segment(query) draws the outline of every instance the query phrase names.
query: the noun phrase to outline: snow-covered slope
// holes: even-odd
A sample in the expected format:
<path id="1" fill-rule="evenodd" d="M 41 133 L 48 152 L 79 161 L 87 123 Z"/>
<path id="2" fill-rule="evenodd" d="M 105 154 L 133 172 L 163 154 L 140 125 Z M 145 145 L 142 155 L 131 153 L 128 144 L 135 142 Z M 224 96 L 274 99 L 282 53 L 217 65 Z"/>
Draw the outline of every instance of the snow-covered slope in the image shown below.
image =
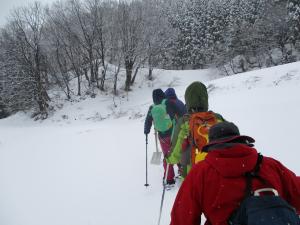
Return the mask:
<path id="1" fill-rule="evenodd" d="M 300 62 L 213 80 L 218 77 L 217 72 L 212 70 L 196 71 L 156 71 L 154 81 L 150 82 L 141 77 L 135 86 L 134 91 L 113 100 L 110 95 L 80 101 L 66 103 L 45 121 L 33 121 L 25 114 L 21 113 L 0 121 L 0 225 L 135 225 L 141 224 L 148 225 L 157 224 L 162 190 L 162 167 L 149 165 L 149 187 L 145 189 L 145 138 L 143 134 L 143 123 L 145 114 L 151 102 L 151 93 L 154 88 L 172 86 L 177 90 L 179 96 L 183 99 L 185 89 L 192 81 L 199 80 L 207 84 L 210 92 L 210 109 L 220 113 L 228 120 L 235 122 L 240 128 L 241 134 L 247 134 L 255 138 L 257 149 L 263 153 L 278 159 L 291 169 L 300 175 L 300 166 L 298 162 L 298 145 L 300 118 Z M 166 225 L 170 220 L 170 212 L 178 187 L 166 193 L 161 224 Z M 149 141 L 149 159 L 154 149 L 154 139 L 152 134 Z"/>

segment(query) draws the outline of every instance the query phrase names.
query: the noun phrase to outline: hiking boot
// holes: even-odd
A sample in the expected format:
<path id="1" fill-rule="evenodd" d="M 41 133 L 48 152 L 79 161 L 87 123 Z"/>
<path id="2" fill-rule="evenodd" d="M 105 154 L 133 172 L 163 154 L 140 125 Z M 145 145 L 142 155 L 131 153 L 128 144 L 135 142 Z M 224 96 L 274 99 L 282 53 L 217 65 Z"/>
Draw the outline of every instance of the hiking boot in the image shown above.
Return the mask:
<path id="1" fill-rule="evenodd" d="M 171 190 L 174 186 L 175 188 L 175 181 L 173 178 L 172 180 L 168 180 L 165 185 L 165 189 L 167 190 Z"/>
<path id="2" fill-rule="evenodd" d="M 175 175 L 175 179 L 182 179 L 184 177 L 181 175 L 177 175 L 176 177 Z"/>
<path id="3" fill-rule="evenodd" d="M 177 177 L 182 177 L 183 173 L 183 168 L 180 164 L 180 166 L 178 166 L 178 170 L 177 175 L 178 173 Z"/>
<path id="4" fill-rule="evenodd" d="M 175 184 L 175 180 L 173 179 L 171 180 L 167 180 L 167 185 L 174 185 Z"/>

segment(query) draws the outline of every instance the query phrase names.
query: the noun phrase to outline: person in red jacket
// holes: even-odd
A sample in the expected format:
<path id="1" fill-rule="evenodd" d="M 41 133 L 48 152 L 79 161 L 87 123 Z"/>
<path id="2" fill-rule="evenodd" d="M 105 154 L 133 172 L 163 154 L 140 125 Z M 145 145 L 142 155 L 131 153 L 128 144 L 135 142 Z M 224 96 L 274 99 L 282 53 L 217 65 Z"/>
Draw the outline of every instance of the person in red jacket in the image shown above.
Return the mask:
<path id="1" fill-rule="evenodd" d="M 233 123 L 225 122 L 221 122 L 211 127 L 209 134 L 209 142 L 203 149 L 209 153 L 205 159 L 194 166 L 182 184 L 179 190 L 174 203 L 171 214 L 171 225 L 200 225 L 202 213 L 206 218 L 205 225 L 226 225 L 229 218 L 244 198 L 246 184 L 245 173 L 254 170 L 258 156 L 257 150 L 253 147 L 254 139 L 248 136 L 240 135 L 238 128 Z M 271 186 L 278 191 L 279 195 L 295 208 L 298 214 L 300 214 L 300 178 L 278 161 L 272 158 L 264 156 L 260 165 L 259 176 L 267 182 L 263 183 L 258 179 L 253 179 L 252 186 L 253 190 L 268 187 L 267 184 Z"/>

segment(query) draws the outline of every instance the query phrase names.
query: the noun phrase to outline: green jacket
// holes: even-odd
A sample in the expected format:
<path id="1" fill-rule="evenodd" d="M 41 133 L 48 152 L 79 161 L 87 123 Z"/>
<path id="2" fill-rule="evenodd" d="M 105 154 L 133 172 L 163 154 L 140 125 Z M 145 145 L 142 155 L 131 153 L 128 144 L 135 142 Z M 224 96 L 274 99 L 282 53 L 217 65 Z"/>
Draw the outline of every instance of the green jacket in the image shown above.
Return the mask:
<path id="1" fill-rule="evenodd" d="M 184 141 L 189 135 L 189 120 L 188 122 L 189 117 L 185 116 L 184 117 L 180 117 L 173 131 L 172 142 L 171 151 L 169 155 L 166 159 L 167 163 L 172 164 L 176 164 L 180 163 L 182 154 L 182 145 Z"/>
<path id="2" fill-rule="evenodd" d="M 167 163 L 172 164 L 176 164 L 181 163 L 184 167 L 188 167 L 186 171 L 189 171 L 191 164 L 190 158 L 191 156 L 192 145 L 190 142 L 190 132 L 189 121 L 190 115 L 184 115 L 183 117 L 179 118 L 179 119 L 174 129 L 173 133 L 171 150 L 170 153 L 166 159 Z M 217 120 L 221 122 L 226 120 L 219 114 L 215 113 Z M 184 152 L 182 148 L 182 147 L 185 143 L 185 147 Z"/>

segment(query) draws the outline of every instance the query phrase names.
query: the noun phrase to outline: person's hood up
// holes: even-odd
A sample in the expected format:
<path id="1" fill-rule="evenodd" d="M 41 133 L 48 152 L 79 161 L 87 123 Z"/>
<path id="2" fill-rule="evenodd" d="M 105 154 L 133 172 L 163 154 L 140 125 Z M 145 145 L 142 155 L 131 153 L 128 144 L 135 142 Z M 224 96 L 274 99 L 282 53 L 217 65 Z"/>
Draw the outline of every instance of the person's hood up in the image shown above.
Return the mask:
<path id="1" fill-rule="evenodd" d="M 185 99 L 187 110 L 190 111 L 194 108 L 202 111 L 208 111 L 208 95 L 206 86 L 202 83 L 197 81 L 198 82 L 194 82 L 188 86 L 185 92 Z"/>
<path id="2" fill-rule="evenodd" d="M 154 104 L 159 104 L 163 101 L 162 100 L 166 98 L 165 93 L 160 89 L 154 89 L 152 95 L 153 100 Z"/>
<path id="3" fill-rule="evenodd" d="M 245 173 L 253 170 L 256 164 L 258 156 L 257 150 L 244 144 L 233 144 L 235 145 L 230 145 L 226 148 L 214 150 L 208 153 L 205 159 L 206 163 L 207 162 L 214 168 L 224 177 L 230 178 L 231 177 L 236 177 L 243 176 Z"/>
<path id="4" fill-rule="evenodd" d="M 177 99 L 177 96 L 175 92 L 174 88 L 168 88 L 165 92 L 166 97 L 169 99 Z"/>

